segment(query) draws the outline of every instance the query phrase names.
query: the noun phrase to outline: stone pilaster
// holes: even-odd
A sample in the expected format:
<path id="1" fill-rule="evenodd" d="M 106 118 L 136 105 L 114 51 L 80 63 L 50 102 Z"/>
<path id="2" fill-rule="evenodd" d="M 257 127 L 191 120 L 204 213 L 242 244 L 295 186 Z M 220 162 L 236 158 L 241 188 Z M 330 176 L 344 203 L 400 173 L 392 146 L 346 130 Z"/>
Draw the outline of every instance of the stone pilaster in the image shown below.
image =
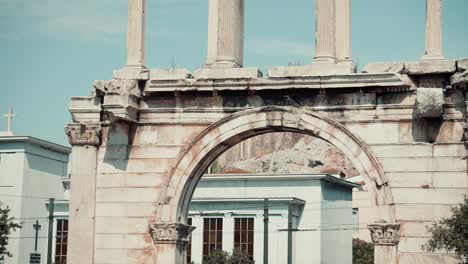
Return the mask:
<path id="1" fill-rule="evenodd" d="M 64 129 L 72 146 L 71 165 L 72 177 L 70 191 L 69 218 L 68 249 L 68 263 L 73 264 L 90 264 L 94 263 L 95 206 L 96 200 L 96 179 L 97 157 L 97 150 L 101 142 L 101 127 L 99 123 L 92 123 L 86 124 L 83 123 L 79 124 L 70 124 Z"/>
<path id="2" fill-rule="evenodd" d="M 126 67 L 131 68 L 145 68 L 146 58 L 146 18 L 147 0 L 128 0 L 128 9 L 129 7 L 128 16 L 127 57 L 127 63 Z"/>
<path id="3" fill-rule="evenodd" d="M 426 50 L 425 54 L 422 58 L 422 60 L 431 60 L 444 59 L 442 52 L 442 0 L 426 0 Z"/>
<path id="4" fill-rule="evenodd" d="M 158 256 L 158 261 L 161 261 L 161 263 L 185 263 L 186 255 L 186 247 L 190 237 L 191 232 L 195 229 L 195 227 L 187 225 L 180 223 L 159 222 L 150 225 L 151 234 L 153 239 Z"/>
<path id="5" fill-rule="evenodd" d="M 377 223 L 368 225 L 368 227 L 371 233 L 371 239 L 375 246 L 374 249 L 374 264 L 397 264 L 397 246 L 399 242 L 400 236 L 400 223 Z"/>
<path id="6" fill-rule="evenodd" d="M 314 60 L 317 61 L 335 62 L 336 60 L 335 19 L 336 14 L 335 7 L 335 1 L 325 0 L 317 0 L 316 3 L 316 54 Z"/>
<path id="7" fill-rule="evenodd" d="M 244 35 L 244 0 L 209 0 L 209 17 L 208 40 L 208 48 L 207 67 L 241 67 L 243 63 Z"/>
<path id="8" fill-rule="evenodd" d="M 336 55 L 338 63 L 348 62 L 352 62 L 351 55 L 351 0 L 335 0 L 336 16 Z"/>

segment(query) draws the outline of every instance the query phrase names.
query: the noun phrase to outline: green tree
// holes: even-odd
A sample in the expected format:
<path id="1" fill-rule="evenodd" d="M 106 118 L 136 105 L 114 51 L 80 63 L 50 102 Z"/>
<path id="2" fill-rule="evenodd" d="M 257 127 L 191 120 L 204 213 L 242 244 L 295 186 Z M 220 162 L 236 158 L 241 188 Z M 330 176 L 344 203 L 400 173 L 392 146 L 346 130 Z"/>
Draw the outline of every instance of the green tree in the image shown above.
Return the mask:
<path id="1" fill-rule="evenodd" d="M 6 246 L 8 245 L 9 234 L 10 236 L 11 232 L 23 227 L 20 224 L 15 222 L 13 217 L 9 217 L 10 208 L 9 207 L 3 208 L 0 207 L 0 259 L 2 259 L 6 256 L 10 257 L 13 255 L 7 250 Z"/>
<path id="2" fill-rule="evenodd" d="M 422 247 L 427 251 L 432 252 L 444 249 L 448 251 L 453 251 L 460 259 L 462 263 L 468 263 L 468 198 L 466 195 L 462 203 L 461 203 L 451 208 L 452 214 L 451 218 L 444 218 L 440 221 L 433 224 L 427 228 L 431 235 L 431 237 L 427 243 Z"/>
<path id="3" fill-rule="evenodd" d="M 231 254 L 225 251 L 219 250 L 218 250 L 211 252 L 208 256 L 203 259 L 203 264 L 254 264 L 254 261 L 250 260 L 248 256 L 242 251 L 238 249 L 234 249 Z"/>
<path id="4" fill-rule="evenodd" d="M 353 264 L 373 264 L 374 262 L 374 245 L 371 243 L 358 239 L 353 239 Z"/>

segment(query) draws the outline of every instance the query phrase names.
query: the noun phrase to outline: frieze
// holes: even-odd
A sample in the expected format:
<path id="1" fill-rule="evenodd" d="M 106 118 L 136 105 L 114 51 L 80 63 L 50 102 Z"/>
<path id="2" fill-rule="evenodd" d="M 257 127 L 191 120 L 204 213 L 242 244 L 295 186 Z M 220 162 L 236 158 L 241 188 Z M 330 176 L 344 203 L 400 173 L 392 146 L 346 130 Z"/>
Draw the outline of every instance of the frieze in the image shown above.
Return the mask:
<path id="1" fill-rule="evenodd" d="M 157 244 L 166 243 L 180 243 L 184 244 L 189 242 L 191 232 L 196 228 L 190 225 L 186 225 L 181 223 L 174 223 L 161 222 L 155 223 L 150 225 L 150 228 L 154 243 Z"/>
<path id="2" fill-rule="evenodd" d="M 69 139 L 70 144 L 73 146 L 99 146 L 101 143 L 101 126 L 98 124 L 87 124 L 82 123 L 78 124 L 70 124 L 65 127 L 65 132 Z"/>
<path id="3" fill-rule="evenodd" d="M 371 234 L 371 238 L 374 244 L 381 245 L 395 245 L 399 243 L 400 235 L 400 224 L 398 223 L 374 223 L 376 224 L 372 224 L 368 225 L 368 229 L 370 230 Z"/>

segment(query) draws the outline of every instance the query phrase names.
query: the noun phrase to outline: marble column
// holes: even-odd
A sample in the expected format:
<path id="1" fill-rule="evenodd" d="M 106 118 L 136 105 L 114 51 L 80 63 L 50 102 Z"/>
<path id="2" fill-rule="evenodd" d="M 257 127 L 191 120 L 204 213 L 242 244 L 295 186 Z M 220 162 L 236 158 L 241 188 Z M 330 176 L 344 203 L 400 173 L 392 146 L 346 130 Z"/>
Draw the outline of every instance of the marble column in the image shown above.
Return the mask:
<path id="1" fill-rule="evenodd" d="M 100 124 L 70 124 L 64 129 L 72 146 L 71 161 L 71 167 L 72 177 L 70 191 L 69 216 L 68 246 L 67 259 L 69 264 L 90 264 L 94 263 L 95 206 L 96 198 L 96 179 L 97 157 L 98 146 L 100 145 L 101 129 Z"/>
<path id="2" fill-rule="evenodd" d="M 374 224 L 367 225 L 371 233 L 371 238 L 374 245 L 374 264 L 398 264 L 397 247 L 400 237 L 400 223 L 374 223 Z"/>
<path id="3" fill-rule="evenodd" d="M 129 0 L 128 5 L 129 10 L 128 15 L 128 24 L 127 47 L 127 68 L 145 68 L 146 58 L 146 18 L 147 0 Z"/>
<path id="4" fill-rule="evenodd" d="M 442 0 L 426 0 L 426 49 L 425 54 L 422 58 L 422 60 L 431 60 L 444 59 L 442 52 Z"/>
<path id="5" fill-rule="evenodd" d="M 336 13 L 335 8 L 335 1 L 331 0 L 317 0 L 316 3 L 316 54 L 314 59 L 315 61 L 336 62 L 336 54 L 335 17 Z"/>
<path id="6" fill-rule="evenodd" d="M 208 40 L 208 46 L 207 67 L 242 67 L 243 63 L 244 35 L 244 0 L 210 0 L 209 3 Z"/>
<path id="7" fill-rule="evenodd" d="M 351 0 L 335 0 L 336 10 L 336 52 L 337 62 L 352 62 L 351 55 Z"/>

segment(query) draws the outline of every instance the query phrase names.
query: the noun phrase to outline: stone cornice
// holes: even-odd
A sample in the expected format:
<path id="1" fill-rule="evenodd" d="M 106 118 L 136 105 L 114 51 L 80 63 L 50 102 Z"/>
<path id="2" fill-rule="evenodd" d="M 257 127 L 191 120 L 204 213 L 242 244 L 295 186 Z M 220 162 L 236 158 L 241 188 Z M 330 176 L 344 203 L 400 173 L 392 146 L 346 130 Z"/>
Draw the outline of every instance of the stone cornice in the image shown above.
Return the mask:
<path id="1" fill-rule="evenodd" d="M 155 244 L 183 244 L 188 243 L 190 238 L 190 234 L 195 228 L 195 227 L 179 223 L 157 222 L 158 223 L 150 224 L 150 228 L 153 240 Z"/>
<path id="2" fill-rule="evenodd" d="M 213 79 L 197 79 L 197 76 L 192 76 L 188 78 L 168 80 L 155 80 L 151 79 L 146 84 L 144 91 L 144 95 L 149 95 L 155 92 L 165 92 L 216 91 L 230 90 L 241 91 L 281 90 L 286 89 L 313 89 L 311 90 L 330 89 L 367 88 L 365 87 L 386 89 L 394 87 L 399 87 L 398 91 L 409 89 L 411 88 L 403 75 L 392 73 L 381 73 L 365 74 L 360 73 L 356 74 L 336 75 L 319 76 L 297 77 L 291 77 L 237 78 Z"/>
<path id="3" fill-rule="evenodd" d="M 98 123 L 80 123 L 78 124 L 70 124 L 65 127 L 65 132 L 69 139 L 69 143 L 73 146 L 99 146 L 101 143 L 101 125 Z"/>
<path id="4" fill-rule="evenodd" d="M 374 244 L 379 245 L 396 245 L 399 243 L 400 235 L 400 224 L 398 223 L 376 223 L 368 225 L 368 229 L 370 230 L 371 234 L 371 238 Z"/>

